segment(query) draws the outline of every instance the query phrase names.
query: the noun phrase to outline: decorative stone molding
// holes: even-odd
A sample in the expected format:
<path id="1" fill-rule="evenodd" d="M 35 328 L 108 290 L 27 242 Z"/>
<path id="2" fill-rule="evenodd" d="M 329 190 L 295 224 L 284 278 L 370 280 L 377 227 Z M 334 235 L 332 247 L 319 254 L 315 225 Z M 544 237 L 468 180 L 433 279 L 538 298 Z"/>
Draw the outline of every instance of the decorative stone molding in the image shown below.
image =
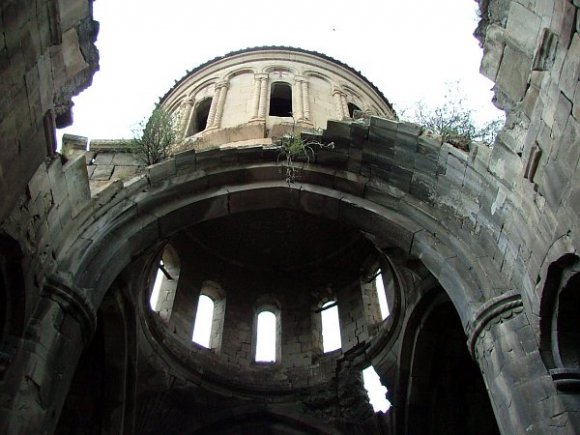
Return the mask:
<path id="1" fill-rule="evenodd" d="M 73 289 L 60 281 L 56 277 L 52 276 L 47 279 L 44 288 L 43 296 L 54 301 L 61 306 L 62 310 L 76 319 L 80 326 L 84 345 L 89 344 L 97 325 L 97 319 L 96 312 L 92 305 L 82 293 Z"/>
<path id="2" fill-rule="evenodd" d="M 469 351 L 474 357 L 476 354 L 476 343 L 481 334 L 486 330 L 489 330 L 492 326 L 515 316 L 523 311 L 523 305 L 521 295 L 516 291 L 510 291 L 490 300 L 482 305 L 476 313 L 473 319 L 467 326 L 468 344 Z"/>

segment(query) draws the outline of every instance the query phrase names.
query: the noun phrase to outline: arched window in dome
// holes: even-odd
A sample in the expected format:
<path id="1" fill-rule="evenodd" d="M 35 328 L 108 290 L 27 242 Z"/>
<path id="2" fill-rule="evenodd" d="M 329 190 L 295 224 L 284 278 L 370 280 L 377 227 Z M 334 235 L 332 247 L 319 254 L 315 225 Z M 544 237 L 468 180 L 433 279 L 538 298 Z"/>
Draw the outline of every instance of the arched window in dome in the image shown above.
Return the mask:
<path id="1" fill-rule="evenodd" d="M 197 103 L 193 111 L 192 117 L 188 134 L 188 136 L 193 135 L 200 132 L 205 130 L 208 126 L 208 120 L 211 107 L 213 99 L 210 97 L 204 99 Z"/>
<path id="2" fill-rule="evenodd" d="M 374 284 L 379 304 L 381 320 L 385 320 L 390 314 L 390 310 L 387 299 L 387 295 L 385 285 L 385 280 L 383 276 L 383 272 L 380 268 L 376 275 Z"/>
<path id="3" fill-rule="evenodd" d="M 199 298 L 195 317 L 192 341 L 208 349 L 219 350 L 221 346 L 225 313 L 225 295 L 221 287 L 217 284 L 211 281 L 207 281 L 203 283 Z"/>
<path id="4" fill-rule="evenodd" d="M 333 300 L 323 304 L 320 310 L 322 334 L 322 347 L 324 354 L 341 348 L 341 337 L 339 315 L 337 302 Z"/>
<path id="5" fill-rule="evenodd" d="M 351 118 L 354 118 L 354 112 L 357 111 L 361 111 L 361 110 L 358 106 L 351 102 L 350 101 L 347 105 L 350 119 Z"/>
<path id="6" fill-rule="evenodd" d="M 156 267 L 155 278 L 151 292 L 149 301 L 151 310 L 158 313 L 164 321 L 168 321 L 170 317 L 180 274 L 180 260 L 176 250 L 169 244 L 164 248 Z"/>
<path id="7" fill-rule="evenodd" d="M 260 363 L 273 363 L 280 360 L 281 352 L 281 337 L 280 310 L 273 304 L 261 305 L 256 312 L 254 324 L 254 334 L 253 347 L 254 361 Z"/>
<path id="8" fill-rule="evenodd" d="M 285 117 L 292 117 L 292 89 L 291 85 L 285 82 L 274 82 L 271 87 L 269 116 Z"/>

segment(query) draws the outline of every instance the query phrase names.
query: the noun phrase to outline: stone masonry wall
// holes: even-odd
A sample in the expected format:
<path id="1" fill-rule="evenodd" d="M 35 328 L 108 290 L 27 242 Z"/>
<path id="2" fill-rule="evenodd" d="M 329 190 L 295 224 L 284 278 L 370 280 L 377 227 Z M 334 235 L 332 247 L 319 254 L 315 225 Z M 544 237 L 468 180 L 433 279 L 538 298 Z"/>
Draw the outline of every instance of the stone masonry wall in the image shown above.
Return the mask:
<path id="1" fill-rule="evenodd" d="M 54 153 L 56 149 L 55 126 L 63 127 L 71 123 L 71 97 L 87 86 L 97 68 L 98 54 L 94 45 L 98 24 L 92 20 L 92 0 L 73 1 L 67 0 L 47 0 L 27 1 L 11 0 L 0 3 L 0 147 L 2 153 L 0 167 L 0 223 L 7 216 L 36 170 L 46 156 Z"/>
<path id="2" fill-rule="evenodd" d="M 501 268 L 506 270 L 518 268 L 527 271 L 521 283 L 527 303 L 533 313 L 538 314 L 542 288 L 547 269 L 546 258 L 579 251 L 580 243 L 580 88 L 579 82 L 580 60 L 580 18 L 578 14 L 579 2 L 566 0 L 520 1 L 497 1 L 481 2 L 483 20 L 477 33 L 483 43 L 484 53 L 480 71 L 495 82 L 496 104 L 507 111 L 507 124 L 489 158 L 489 169 L 501 182 L 502 207 L 513 210 L 503 224 L 500 248 L 508 254 Z M 557 253 L 548 254 L 557 245 Z"/>

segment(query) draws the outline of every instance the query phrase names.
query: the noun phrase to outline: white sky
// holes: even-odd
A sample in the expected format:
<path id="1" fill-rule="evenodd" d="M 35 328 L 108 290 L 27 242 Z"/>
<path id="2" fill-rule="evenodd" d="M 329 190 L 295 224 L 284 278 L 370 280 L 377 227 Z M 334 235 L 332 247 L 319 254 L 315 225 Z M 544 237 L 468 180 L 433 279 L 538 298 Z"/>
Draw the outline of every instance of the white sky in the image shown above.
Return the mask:
<path id="1" fill-rule="evenodd" d="M 342 0 L 326 1 L 298 0 L 278 4 L 267 0 L 230 1 L 154 0 L 95 0 L 94 16 L 101 23 L 97 44 L 101 55 L 100 71 L 95 74 L 92 86 L 74 99 L 74 125 L 57 133 L 60 137 L 64 132 L 96 138 L 132 137 L 137 124 L 150 114 L 155 104 L 187 70 L 227 52 L 260 45 L 288 45 L 320 52 L 333 57 L 360 71 L 382 91 L 396 109 L 407 107 L 422 99 L 428 104 L 435 104 L 443 98 L 447 83 L 460 80 L 471 106 L 485 120 L 496 117 L 499 112 L 491 105 L 491 82 L 478 73 L 482 52 L 472 34 L 476 26 L 476 2 L 472 0 Z"/>

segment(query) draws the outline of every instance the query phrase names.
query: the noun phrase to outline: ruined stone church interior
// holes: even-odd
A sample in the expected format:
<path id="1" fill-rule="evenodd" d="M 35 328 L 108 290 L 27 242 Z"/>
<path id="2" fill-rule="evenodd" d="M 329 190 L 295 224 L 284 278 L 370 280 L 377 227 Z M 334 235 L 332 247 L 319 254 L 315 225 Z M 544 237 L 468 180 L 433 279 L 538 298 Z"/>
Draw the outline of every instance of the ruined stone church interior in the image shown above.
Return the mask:
<path id="1" fill-rule="evenodd" d="M 298 48 L 271 46 L 241 49 L 195 66 L 161 97 L 159 105 L 172 118 L 176 133 L 166 156 L 148 166 L 127 142 L 66 135 L 57 153 L 56 129 L 72 123 L 72 97 L 89 86 L 99 63 L 91 0 L 1 0 L 0 17 L 0 432 L 7 434 L 345 434 L 580 434 L 580 3 L 576 0 L 479 0 L 480 22 L 474 31 L 482 46 L 481 74 L 494 81 L 494 104 L 506 112 L 506 123 L 492 146 L 475 142 L 461 148 L 399 118 L 387 96 L 354 68 L 326 55 Z M 391 407 L 374 412 L 362 376 L 370 366 L 377 373 Z"/>

